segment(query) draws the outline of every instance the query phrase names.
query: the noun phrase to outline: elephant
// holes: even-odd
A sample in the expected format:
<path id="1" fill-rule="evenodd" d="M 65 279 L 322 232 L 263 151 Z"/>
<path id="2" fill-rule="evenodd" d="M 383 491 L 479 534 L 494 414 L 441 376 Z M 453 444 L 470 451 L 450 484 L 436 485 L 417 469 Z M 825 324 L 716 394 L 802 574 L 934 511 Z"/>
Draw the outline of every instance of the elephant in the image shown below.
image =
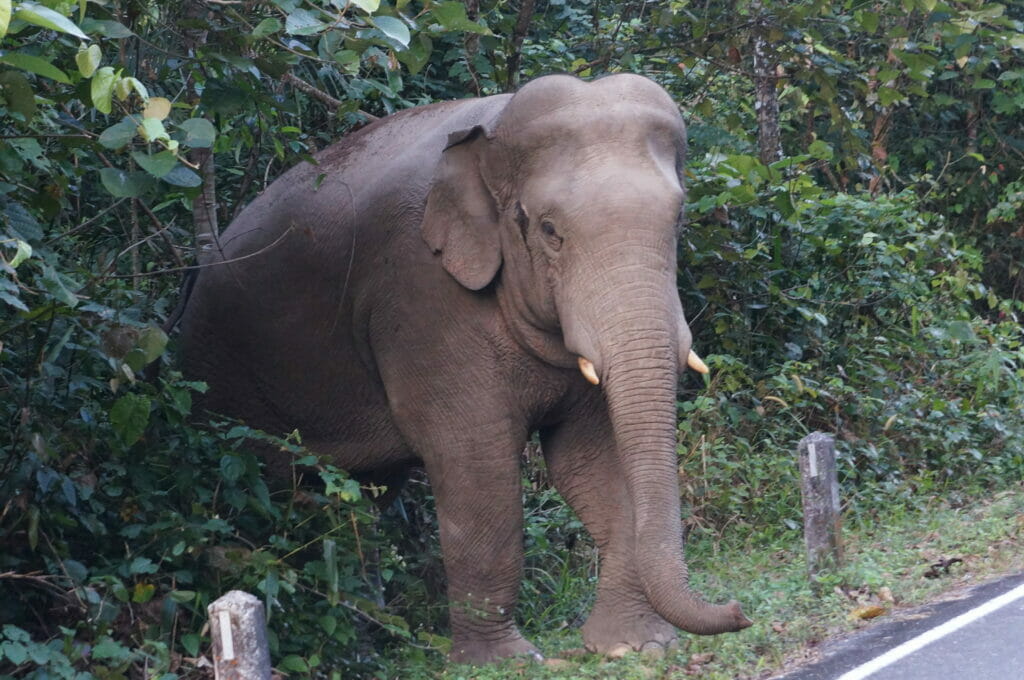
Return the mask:
<path id="1" fill-rule="evenodd" d="M 677 106 L 663 88 L 639 74 L 617 74 L 587 82 L 566 74 L 540 77 L 509 94 L 431 104 L 400 111 L 349 134 L 275 180 L 220 234 L 218 247 L 196 278 L 181 321 L 182 370 L 209 385 L 203 406 L 272 433 L 300 432 L 305 446 L 353 473 L 394 482 L 413 466 L 425 468 L 435 498 L 445 572 L 454 662 L 485 663 L 512 656 L 544 658 L 516 627 L 514 614 L 524 561 L 520 462 L 525 443 L 538 432 L 550 479 L 593 537 L 601 560 L 595 602 L 581 630 L 587 649 L 615 656 L 630 650 L 659 650 L 676 644 L 677 629 L 710 636 L 751 626 L 736 601 L 714 606 L 690 589 L 683 543 L 676 452 L 678 377 L 683 366 L 707 370 L 694 352 L 677 287 L 677 243 L 684 199 L 685 128 Z M 289 462 L 266 461 L 269 474 L 287 469 Z"/>

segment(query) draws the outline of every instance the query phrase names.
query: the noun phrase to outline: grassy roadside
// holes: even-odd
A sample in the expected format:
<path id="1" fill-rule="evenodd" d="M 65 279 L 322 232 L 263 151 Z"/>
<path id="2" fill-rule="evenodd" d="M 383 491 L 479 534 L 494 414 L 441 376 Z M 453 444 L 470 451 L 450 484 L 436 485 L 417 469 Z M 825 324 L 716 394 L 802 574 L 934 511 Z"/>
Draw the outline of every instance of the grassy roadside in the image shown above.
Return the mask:
<path id="1" fill-rule="evenodd" d="M 387 677 L 492 680 L 508 678 L 609 678 L 645 680 L 701 677 L 711 680 L 767 678 L 787 666 L 813 657 L 820 642 L 872 624 L 858 616 L 883 611 L 876 620 L 883 620 L 895 611 L 939 599 L 944 592 L 1010 572 L 1024 570 L 1024 483 L 986 499 L 958 507 L 937 500 L 913 511 L 902 506 L 848 520 L 844 532 L 847 560 L 842 568 L 821 578 L 815 593 L 806 578 L 801 537 L 795 533 L 766 545 L 753 540 L 715 543 L 711 540 L 692 538 L 687 552 L 694 572 L 694 586 L 714 601 L 736 596 L 756 623 L 753 627 L 738 634 L 706 638 L 683 636 L 679 650 L 658 661 L 632 654 L 616 662 L 577 652 L 581 644 L 577 631 L 548 634 L 535 639 L 545 652 L 560 659 L 544 667 L 509 664 L 483 669 L 428 663 L 405 664 Z M 954 560 L 947 570 L 933 565 Z"/>

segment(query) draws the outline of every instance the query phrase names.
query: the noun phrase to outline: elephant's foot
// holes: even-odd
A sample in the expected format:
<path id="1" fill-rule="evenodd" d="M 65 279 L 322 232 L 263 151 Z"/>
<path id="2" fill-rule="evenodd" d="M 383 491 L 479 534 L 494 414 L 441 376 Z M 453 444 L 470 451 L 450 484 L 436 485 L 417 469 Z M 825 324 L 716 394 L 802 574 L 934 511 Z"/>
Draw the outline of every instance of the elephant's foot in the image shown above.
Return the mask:
<path id="1" fill-rule="evenodd" d="M 518 657 L 531 661 L 543 662 L 544 658 L 537 648 L 513 629 L 507 636 L 497 640 L 464 635 L 454 635 L 449 656 L 450 660 L 456 663 L 480 665 L 499 661 L 503 659 Z"/>
<path id="2" fill-rule="evenodd" d="M 663 657 L 667 650 L 675 649 L 678 645 L 676 628 L 648 608 L 632 613 L 629 607 L 617 608 L 599 604 L 583 626 L 582 632 L 585 645 L 588 650 L 613 658 L 618 658 L 635 651 L 657 658 Z"/>

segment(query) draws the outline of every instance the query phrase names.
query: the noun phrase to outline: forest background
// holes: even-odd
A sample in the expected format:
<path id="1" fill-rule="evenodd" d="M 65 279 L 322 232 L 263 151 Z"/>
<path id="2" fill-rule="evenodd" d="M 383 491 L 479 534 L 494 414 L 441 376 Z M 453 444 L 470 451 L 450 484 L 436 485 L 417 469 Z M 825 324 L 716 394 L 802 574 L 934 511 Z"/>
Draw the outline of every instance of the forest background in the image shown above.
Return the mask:
<path id="1" fill-rule="evenodd" d="M 301 447 L 301 432 L 277 442 L 284 453 L 321 471 L 315 484 L 271 494 L 246 443 L 268 435 L 190 411 L 200 385 L 182 380 L 161 323 L 171 314 L 197 249 L 282 171 L 375 117 L 427 102 L 503 92 L 544 73 L 643 72 L 672 93 L 690 126 L 688 223 L 680 244 L 679 290 L 711 377 L 687 376 L 680 393 L 679 463 L 696 586 L 712 598 L 737 592 L 759 625 L 724 642 L 690 642 L 657 673 L 756 674 L 804 642 L 834 631 L 857 587 L 874 592 L 895 578 L 883 558 L 848 550 L 849 565 L 808 584 L 802 574 L 796 441 L 814 429 L 836 436 L 847 529 L 862 537 L 897 518 L 973 517 L 1003 542 L 1021 539 L 1020 504 L 1005 506 L 1024 478 L 1024 360 L 1020 322 L 1024 291 L 1024 4 L 980 1 L 640 0 L 444 0 L 0 0 L 0 678 L 205 678 L 205 606 L 232 587 L 256 593 L 267 603 L 273 659 L 279 670 L 299 677 L 409 677 L 445 672 L 443 586 L 429 490 L 421 478 L 410 485 L 400 506 L 379 514 L 357 483 Z M 567 650 L 594 594 L 594 545 L 545 480 L 537 455 L 523 457 L 528 565 L 520 616 L 526 629 Z M 1002 508 L 984 521 L 968 514 L 982 507 Z M 159 378 L 144 376 L 163 357 Z"/>

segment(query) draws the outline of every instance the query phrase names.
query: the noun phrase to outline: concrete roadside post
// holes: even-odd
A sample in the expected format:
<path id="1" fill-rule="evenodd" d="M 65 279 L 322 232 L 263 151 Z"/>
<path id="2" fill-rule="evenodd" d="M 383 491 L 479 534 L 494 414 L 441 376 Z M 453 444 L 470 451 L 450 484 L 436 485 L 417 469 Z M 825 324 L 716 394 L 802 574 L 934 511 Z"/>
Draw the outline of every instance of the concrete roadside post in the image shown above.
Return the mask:
<path id="1" fill-rule="evenodd" d="M 813 579 L 822 570 L 839 566 L 843 556 L 841 530 L 840 503 L 834 440 L 829 434 L 814 432 L 803 438 L 798 445 L 798 451 L 804 519 L 804 535 L 809 578 Z"/>
<path id="2" fill-rule="evenodd" d="M 233 590 L 208 605 L 216 680 L 271 680 L 271 669 L 266 631 L 266 621 L 262 602 L 254 596 L 243 591 Z"/>

